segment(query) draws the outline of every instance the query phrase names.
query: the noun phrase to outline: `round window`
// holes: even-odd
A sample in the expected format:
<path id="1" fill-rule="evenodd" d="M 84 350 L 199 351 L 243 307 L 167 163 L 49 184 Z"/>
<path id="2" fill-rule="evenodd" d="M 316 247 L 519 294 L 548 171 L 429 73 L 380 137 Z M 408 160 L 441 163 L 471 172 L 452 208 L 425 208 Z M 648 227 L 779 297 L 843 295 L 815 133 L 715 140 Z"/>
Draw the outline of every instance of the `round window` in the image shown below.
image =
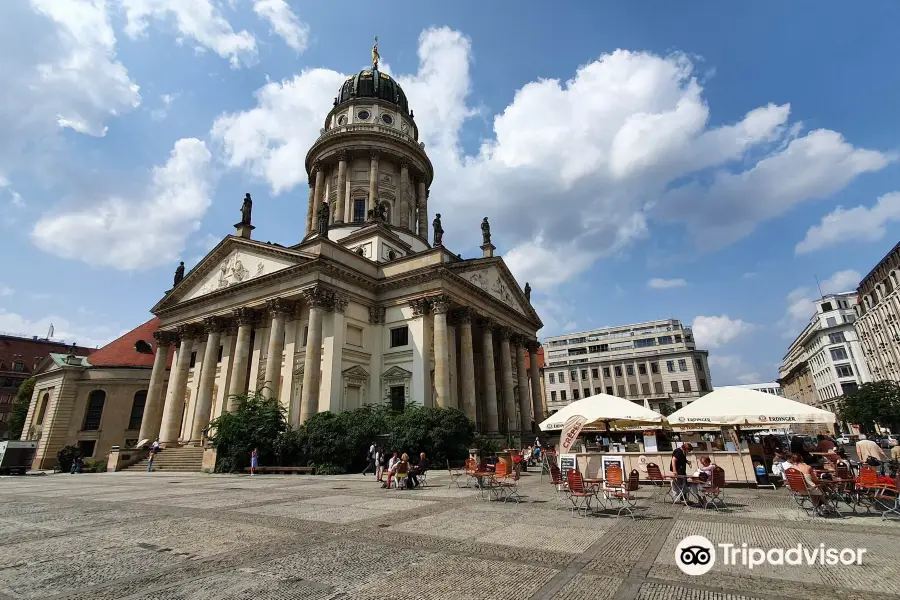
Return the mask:
<path id="1" fill-rule="evenodd" d="M 362 110 L 358 112 L 357 117 L 361 120 L 368 120 L 370 117 L 370 113 L 366 110 Z"/>
<path id="2" fill-rule="evenodd" d="M 347 116 L 345 115 L 340 115 L 338 119 L 338 125 L 341 126 L 345 125 L 347 121 Z"/>
<path id="3" fill-rule="evenodd" d="M 385 114 L 381 117 L 383 121 L 383 122 L 388 125 L 392 125 L 393 123 L 393 119 L 390 115 L 386 114 Z"/>

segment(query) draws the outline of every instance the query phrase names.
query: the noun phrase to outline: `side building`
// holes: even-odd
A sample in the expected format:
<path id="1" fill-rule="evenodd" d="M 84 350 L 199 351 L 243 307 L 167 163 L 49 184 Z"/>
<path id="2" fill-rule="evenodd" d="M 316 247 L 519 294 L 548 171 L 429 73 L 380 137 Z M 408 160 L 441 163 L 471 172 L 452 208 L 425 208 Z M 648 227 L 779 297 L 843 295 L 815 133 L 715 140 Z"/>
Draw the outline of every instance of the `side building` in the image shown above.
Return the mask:
<path id="1" fill-rule="evenodd" d="M 898 269 L 900 269 L 900 242 L 861 280 L 857 292 L 858 301 L 855 306 L 857 321 L 855 325 L 861 341 L 866 360 L 874 380 L 882 380 L 887 379 L 900 382 L 900 296 L 898 296 Z"/>
<path id="2" fill-rule="evenodd" d="M 862 384 L 872 380 L 854 324 L 856 320 L 856 294 L 852 292 L 825 295 L 814 303 L 816 311 L 804 329 L 790 345 L 779 370 L 779 383 L 783 386 L 786 397 L 832 411 L 836 410 L 836 399 L 842 395 L 854 391 Z"/>
<path id="3" fill-rule="evenodd" d="M 712 389 L 707 351 L 696 349 L 692 331 L 678 320 L 669 319 L 616 327 L 611 327 L 547 338 L 544 342 L 547 403 L 550 415 L 572 401 L 602 393 L 626 398 L 654 410 L 668 412 L 679 409 Z"/>
<path id="4" fill-rule="evenodd" d="M 785 396 L 784 391 L 780 383 L 776 382 L 769 382 L 745 384 L 726 386 L 721 386 L 716 388 L 717 390 L 722 389 L 736 388 L 745 389 L 766 393 L 778 396 Z"/>

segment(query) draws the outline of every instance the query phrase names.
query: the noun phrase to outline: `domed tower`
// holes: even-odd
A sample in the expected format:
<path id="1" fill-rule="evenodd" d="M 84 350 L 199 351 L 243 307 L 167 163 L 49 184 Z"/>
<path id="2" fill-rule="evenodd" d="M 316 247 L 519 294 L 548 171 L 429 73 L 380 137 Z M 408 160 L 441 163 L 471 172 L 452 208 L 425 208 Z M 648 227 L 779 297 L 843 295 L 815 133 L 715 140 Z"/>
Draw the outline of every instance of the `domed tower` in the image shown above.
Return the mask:
<path id="1" fill-rule="evenodd" d="M 340 88 L 318 138 L 307 154 L 305 163 L 310 185 L 305 240 L 326 232 L 330 240 L 338 242 L 374 225 L 386 227 L 404 242 L 409 254 L 429 248 L 427 199 L 434 169 L 418 137 L 418 129 L 404 91 L 394 79 L 378 70 L 377 42 L 373 49 L 373 66 L 348 78 Z"/>

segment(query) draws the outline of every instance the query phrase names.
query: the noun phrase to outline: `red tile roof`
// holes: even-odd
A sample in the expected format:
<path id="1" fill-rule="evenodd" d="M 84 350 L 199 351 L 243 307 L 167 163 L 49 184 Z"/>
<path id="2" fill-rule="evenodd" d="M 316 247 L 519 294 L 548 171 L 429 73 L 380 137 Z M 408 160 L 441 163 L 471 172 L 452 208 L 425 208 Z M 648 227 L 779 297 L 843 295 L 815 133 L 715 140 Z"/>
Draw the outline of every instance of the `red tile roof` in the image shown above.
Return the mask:
<path id="1" fill-rule="evenodd" d="M 87 361 L 94 367 L 141 367 L 152 368 L 154 360 L 154 355 L 137 352 L 135 348 L 135 343 L 140 340 L 147 342 L 155 349 L 156 345 L 153 335 L 159 328 L 159 319 L 155 317 L 149 321 L 127 333 L 91 354 Z M 167 367 L 171 366 L 174 349 L 174 343 L 169 349 L 167 360 Z"/>
<path id="2" fill-rule="evenodd" d="M 544 366 L 544 350 L 543 346 L 539 346 L 537 353 L 538 365 L 539 369 L 542 369 Z M 526 369 L 530 369 L 530 354 L 531 353 L 527 352 L 524 354 L 525 358 Z"/>

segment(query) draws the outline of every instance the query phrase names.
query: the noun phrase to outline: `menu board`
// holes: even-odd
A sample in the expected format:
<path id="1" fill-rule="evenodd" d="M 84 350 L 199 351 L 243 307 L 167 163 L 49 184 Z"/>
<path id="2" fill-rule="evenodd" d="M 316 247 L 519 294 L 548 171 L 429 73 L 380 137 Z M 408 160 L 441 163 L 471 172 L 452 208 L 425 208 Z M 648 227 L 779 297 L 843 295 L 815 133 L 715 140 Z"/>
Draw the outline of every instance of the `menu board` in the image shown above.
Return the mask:
<path id="1" fill-rule="evenodd" d="M 562 474 L 564 481 L 566 476 L 567 471 L 573 470 L 577 470 L 576 461 L 576 455 L 572 454 L 560 454 L 559 459 L 559 467 Z"/>

